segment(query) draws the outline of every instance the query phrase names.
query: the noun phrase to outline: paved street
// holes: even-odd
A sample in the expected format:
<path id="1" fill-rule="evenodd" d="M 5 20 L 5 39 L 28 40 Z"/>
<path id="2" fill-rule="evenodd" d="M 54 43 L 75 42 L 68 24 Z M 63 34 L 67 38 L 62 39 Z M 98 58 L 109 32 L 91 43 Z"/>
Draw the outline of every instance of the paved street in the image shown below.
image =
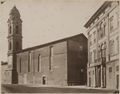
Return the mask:
<path id="1" fill-rule="evenodd" d="M 2 85 L 1 90 L 2 88 L 2 93 L 98 93 L 96 94 L 101 93 L 103 94 L 104 92 L 105 94 L 107 93 L 111 93 L 111 94 L 119 91 L 114 90 L 102 89 L 95 89 L 86 87 L 74 86 L 62 87 L 58 86 L 54 87 L 56 86 L 37 86 L 23 85 L 7 85 L 9 84 L 5 85 L 6 84 Z"/>

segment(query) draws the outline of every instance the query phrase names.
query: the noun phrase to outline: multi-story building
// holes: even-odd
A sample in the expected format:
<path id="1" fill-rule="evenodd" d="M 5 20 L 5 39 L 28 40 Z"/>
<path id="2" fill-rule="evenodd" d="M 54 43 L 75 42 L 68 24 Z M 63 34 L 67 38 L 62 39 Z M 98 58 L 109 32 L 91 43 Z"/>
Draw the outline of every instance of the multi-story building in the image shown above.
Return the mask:
<path id="1" fill-rule="evenodd" d="M 87 30 L 88 34 L 88 57 L 87 74 L 87 85 L 91 87 L 102 87 L 114 89 L 118 89 L 119 87 L 119 58 L 120 60 L 119 51 L 119 38 L 120 34 L 119 27 L 119 7 L 120 9 L 119 1 L 105 1 L 103 4 L 95 13 L 84 26 L 89 30 Z"/>
<path id="2" fill-rule="evenodd" d="M 41 84 L 52 85 L 82 85 L 86 84 L 87 78 L 87 38 L 82 34 L 75 35 L 70 37 L 58 40 L 48 43 L 41 45 L 36 46 L 24 49 L 22 49 L 22 21 L 20 17 L 20 14 L 17 8 L 15 7 L 14 6 L 10 13 L 10 16 L 8 20 L 8 67 L 5 71 L 3 76 L 5 76 L 4 78 L 6 79 L 4 83 L 24 84 L 38 84 L 43 85 Z"/>

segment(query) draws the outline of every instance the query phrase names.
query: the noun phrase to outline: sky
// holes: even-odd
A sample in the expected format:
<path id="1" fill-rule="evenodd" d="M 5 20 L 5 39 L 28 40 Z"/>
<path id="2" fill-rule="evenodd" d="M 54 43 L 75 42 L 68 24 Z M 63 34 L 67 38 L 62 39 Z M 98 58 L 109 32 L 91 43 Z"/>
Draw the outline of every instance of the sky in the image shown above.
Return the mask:
<path id="1" fill-rule="evenodd" d="M 53 41 L 71 36 L 82 33 L 84 33 L 86 37 L 87 35 L 87 29 L 85 28 L 84 27 L 85 24 L 90 18 L 104 2 L 104 0 L 0 0 L 1 1 L 6 1 L 2 4 L 0 4 L 0 61 L 7 61 L 8 42 L 7 38 L 8 34 L 8 28 L 7 19 L 8 21 L 10 11 L 13 7 L 15 5 L 19 11 L 21 16 L 22 22 L 23 20 L 22 27 L 23 45 L 23 49 L 30 47 L 36 46 L 38 45 L 47 43 Z"/>

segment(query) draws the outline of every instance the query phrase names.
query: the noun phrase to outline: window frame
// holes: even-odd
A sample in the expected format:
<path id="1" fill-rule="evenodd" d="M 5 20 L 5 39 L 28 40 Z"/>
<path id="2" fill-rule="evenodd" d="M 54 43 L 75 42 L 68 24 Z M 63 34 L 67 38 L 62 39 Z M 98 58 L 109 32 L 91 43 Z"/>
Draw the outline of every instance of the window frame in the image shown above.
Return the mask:
<path id="1" fill-rule="evenodd" d="M 53 61 L 54 51 L 53 46 L 50 46 L 50 55 L 49 59 L 50 57 L 49 64 L 49 70 L 52 70 L 52 65 Z"/>
<path id="2" fill-rule="evenodd" d="M 20 57 L 19 66 L 19 72 L 22 73 L 22 59 Z"/>
<path id="3" fill-rule="evenodd" d="M 42 64 L 41 60 L 42 58 L 40 53 L 38 56 L 38 63 L 37 72 L 41 72 L 42 70 L 41 71 L 42 66 L 41 62 Z"/>
<path id="4" fill-rule="evenodd" d="M 28 72 L 32 71 L 31 70 L 31 66 L 32 54 L 30 51 L 28 54 Z"/>
<path id="5" fill-rule="evenodd" d="M 110 32 L 112 32 L 114 28 L 113 26 L 113 22 L 114 16 L 112 15 L 109 19 L 110 28 Z"/>
<path id="6" fill-rule="evenodd" d="M 109 73 L 112 73 L 112 67 L 109 67 Z"/>

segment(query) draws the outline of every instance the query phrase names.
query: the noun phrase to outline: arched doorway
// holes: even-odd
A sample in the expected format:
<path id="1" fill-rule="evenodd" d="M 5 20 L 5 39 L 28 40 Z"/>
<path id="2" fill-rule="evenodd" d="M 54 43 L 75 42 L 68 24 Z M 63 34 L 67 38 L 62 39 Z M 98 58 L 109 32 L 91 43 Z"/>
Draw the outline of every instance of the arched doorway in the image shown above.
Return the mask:
<path id="1" fill-rule="evenodd" d="M 42 84 L 45 85 L 46 83 L 46 76 L 43 76 L 42 79 Z"/>

